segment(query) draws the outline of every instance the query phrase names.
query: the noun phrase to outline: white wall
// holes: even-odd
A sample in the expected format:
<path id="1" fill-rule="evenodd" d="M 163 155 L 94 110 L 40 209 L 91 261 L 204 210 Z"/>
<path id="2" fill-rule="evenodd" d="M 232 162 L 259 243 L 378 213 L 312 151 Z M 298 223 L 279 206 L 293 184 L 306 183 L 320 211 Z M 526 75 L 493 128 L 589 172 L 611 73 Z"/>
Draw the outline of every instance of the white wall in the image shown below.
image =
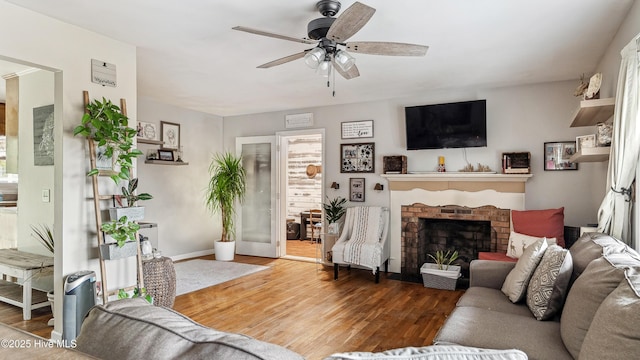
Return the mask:
<path id="1" fill-rule="evenodd" d="M 19 155 L 18 159 L 19 165 L 18 169 L 19 175 L 18 198 L 18 240 L 17 245 L 19 250 L 46 255 L 52 255 L 32 235 L 31 225 L 45 224 L 53 229 L 54 221 L 54 202 L 44 203 L 41 198 L 41 190 L 45 189 L 54 190 L 54 166 L 34 166 L 34 151 L 33 108 L 54 104 L 54 74 L 49 71 L 40 70 L 36 72 L 25 75 L 19 77 Z"/>
<path id="2" fill-rule="evenodd" d="M 213 241 L 221 237 L 221 228 L 218 215 L 212 215 L 207 212 L 204 200 L 204 191 L 208 184 L 208 169 L 212 154 L 222 150 L 222 118 L 220 117 L 180 108 L 160 103 L 141 97 L 138 101 L 138 120 L 155 124 L 160 132 L 160 120 L 180 124 L 180 142 L 184 149 L 183 159 L 190 165 L 177 166 L 146 164 L 142 161 L 138 162 L 139 191 L 151 193 L 155 199 L 138 203 L 146 207 L 145 221 L 158 223 L 158 248 L 164 255 L 177 259 L 213 253 Z M 158 146 L 142 144 L 137 147 L 146 154 L 149 149 L 156 150 Z"/>
<path id="3" fill-rule="evenodd" d="M 589 133 L 593 129 L 585 128 L 570 128 L 571 115 L 579 101 L 572 94 L 578 81 L 568 81 L 507 88 L 485 89 L 444 93 L 420 94 L 410 98 L 379 102 L 304 109 L 293 111 L 230 117 L 225 118 L 225 146 L 231 146 L 236 136 L 265 135 L 284 130 L 284 117 L 286 113 L 314 112 L 314 127 L 326 128 L 326 158 L 323 170 L 326 188 L 333 180 L 342 183 L 340 190 L 324 189 L 327 194 L 348 197 L 348 178 L 353 177 L 366 177 L 366 205 L 389 205 L 389 191 L 377 192 L 372 189 L 376 182 L 387 183 L 379 175 L 382 169 L 382 155 L 408 155 L 408 171 L 435 171 L 438 156 L 445 156 L 448 171 L 456 171 L 465 166 L 463 149 L 453 149 L 407 151 L 405 141 L 404 106 L 479 99 L 487 99 L 488 148 L 470 148 L 466 150 L 467 160 L 475 166 L 479 162 L 500 172 L 501 152 L 526 151 L 531 152 L 533 177 L 527 184 L 526 206 L 529 210 L 565 206 L 565 224 L 577 226 L 595 222 L 597 207 L 604 193 L 606 163 L 580 164 L 578 171 L 542 171 L 543 142 L 575 140 L 575 136 Z M 375 142 L 376 162 L 374 174 L 340 174 L 340 143 Z M 374 119 L 374 138 L 355 140 L 342 140 L 340 134 L 340 122 Z"/>
<path id="4" fill-rule="evenodd" d="M 5 60 L 20 62 L 55 71 L 55 115 L 56 119 L 54 172 L 55 184 L 52 193 L 55 211 L 55 238 L 60 240 L 56 243 L 54 284 L 56 291 L 55 318 L 62 319 L 62 283 L 64 275 L 84 269 L 94 270 L 99 274 L 96 248 L 97 242 L 91 232 L 94 227 L 90 183 L 85 174 L 89 167 L 85 139 L 72 137 L 73 128 L 79 123 L 83 113 L 82 90 L 88 90 L 92 98 L 106 97 L 115 101 L 121 98 L 126 98 L 129 114 L 136 114 L 136 52 L 135 47 L 61 22 L 7 3 L 0 0 L 0 34 L 18 34 L 13 36 L 4 36 L 0 44 L 0 56 Z M 117 65 L 118 88 L 104 87 L 90 82 L 90 69 L 91 59 L 99 59 Z M 120 269 L 114 268 L 116 280 L 111 281 L 110 288 L 116 287 L 122 283 L 127 283 L 123 273 L 135 274 L 133 267 L 125 265 Z M 62 330 L 61 321 L 56 321 L 54 337 L 59 336 Z"/>

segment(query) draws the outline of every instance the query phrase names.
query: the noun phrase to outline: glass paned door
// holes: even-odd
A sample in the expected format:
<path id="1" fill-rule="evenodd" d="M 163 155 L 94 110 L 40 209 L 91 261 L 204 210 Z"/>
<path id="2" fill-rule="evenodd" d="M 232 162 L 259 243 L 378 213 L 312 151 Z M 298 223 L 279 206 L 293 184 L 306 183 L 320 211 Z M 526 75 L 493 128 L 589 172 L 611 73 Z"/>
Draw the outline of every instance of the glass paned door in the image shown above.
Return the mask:
<path id="1" fill-rule="evenodd" d="M 236 152 L 242 155 L 243 160 L 242 164 L 247 174 L 247 191 L 244 203 L 239 207 L 236 234 L 237 254 L 267 257 L 278 257 L 275 217 L 276 170 L 275 157 L 275 136 L 261 136 L 259 137 L 244 137 L 236 139 Z"/>

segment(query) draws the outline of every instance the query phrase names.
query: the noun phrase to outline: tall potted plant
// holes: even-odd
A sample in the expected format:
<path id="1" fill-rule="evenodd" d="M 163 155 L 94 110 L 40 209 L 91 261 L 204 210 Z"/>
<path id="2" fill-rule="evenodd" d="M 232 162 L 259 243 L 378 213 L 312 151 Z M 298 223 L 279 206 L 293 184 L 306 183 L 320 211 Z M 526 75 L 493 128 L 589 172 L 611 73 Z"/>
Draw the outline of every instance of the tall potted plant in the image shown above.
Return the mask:
<path id="1" fill-rule="evenodd" d="M 347 200 L 341 197 L 337 197 L 328 202 L 323 204 L 326 219 L 328 223 L 327 232 L 331 234 L 337 234 L 339 231 L 339 222 L 343 215 L 345 214 L 346 210 L 345 204 Z"/>
<path id="2" fill-rule="evenodd" d="M 215 154 L 209 167 L 210 178 L 205 198 L 207 208 L 213 213 L 220 213 L 222 225 L 222 232 L 220 240 L 214 242 L 215 255 L 217 260 L 228 261 L 233 260 L 235 251 L 235 218 L 236 214 L 235 207 L 236 201 L 243 202 L 246 191 L 246 172 L 242 165 L 242 156 L 237 156 L 230 152 L 219 154 Z"/>

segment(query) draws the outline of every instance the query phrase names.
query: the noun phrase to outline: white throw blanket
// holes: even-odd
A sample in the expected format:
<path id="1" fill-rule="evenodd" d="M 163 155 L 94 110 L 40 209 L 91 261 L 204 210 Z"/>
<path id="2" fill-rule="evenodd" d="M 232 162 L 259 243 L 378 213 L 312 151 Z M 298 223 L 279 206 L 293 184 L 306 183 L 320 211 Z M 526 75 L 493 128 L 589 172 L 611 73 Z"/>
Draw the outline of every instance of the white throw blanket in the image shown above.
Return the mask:
<path id="1" fill-rule="evenodd" d="M 348 262 L 353 264 L 366 266 L 373 269 L 374 275 L 379 264 L 382 253 L 382 247 L 380 240 L 383 230 L 384 223 L 382 215 L 383 211 L 381 207 L 358 207 L 354 208 L 352 233 L 344 248 L 344 259 Z"/>

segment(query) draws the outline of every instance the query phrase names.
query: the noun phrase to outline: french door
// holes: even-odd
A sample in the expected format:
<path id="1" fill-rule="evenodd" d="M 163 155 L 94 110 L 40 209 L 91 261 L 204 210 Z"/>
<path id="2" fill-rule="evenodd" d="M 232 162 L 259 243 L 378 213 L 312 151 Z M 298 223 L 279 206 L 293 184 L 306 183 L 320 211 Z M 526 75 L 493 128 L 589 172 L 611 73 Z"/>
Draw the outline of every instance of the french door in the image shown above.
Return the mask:
<path id="1" fill-rule="evenodd" d="M 243 156 L 242 164 L 246 171 L 247 177 L 247 190 L 244 202 L 238 207 L 236 233 L 236 252 L 239 254 L 274 258 L 279 257 L 278 240 L 278 230 L 276 223 L 276 136 L 258 136 L 256 137 L 240 137 L 236 139 L 236 153 Z"/>

